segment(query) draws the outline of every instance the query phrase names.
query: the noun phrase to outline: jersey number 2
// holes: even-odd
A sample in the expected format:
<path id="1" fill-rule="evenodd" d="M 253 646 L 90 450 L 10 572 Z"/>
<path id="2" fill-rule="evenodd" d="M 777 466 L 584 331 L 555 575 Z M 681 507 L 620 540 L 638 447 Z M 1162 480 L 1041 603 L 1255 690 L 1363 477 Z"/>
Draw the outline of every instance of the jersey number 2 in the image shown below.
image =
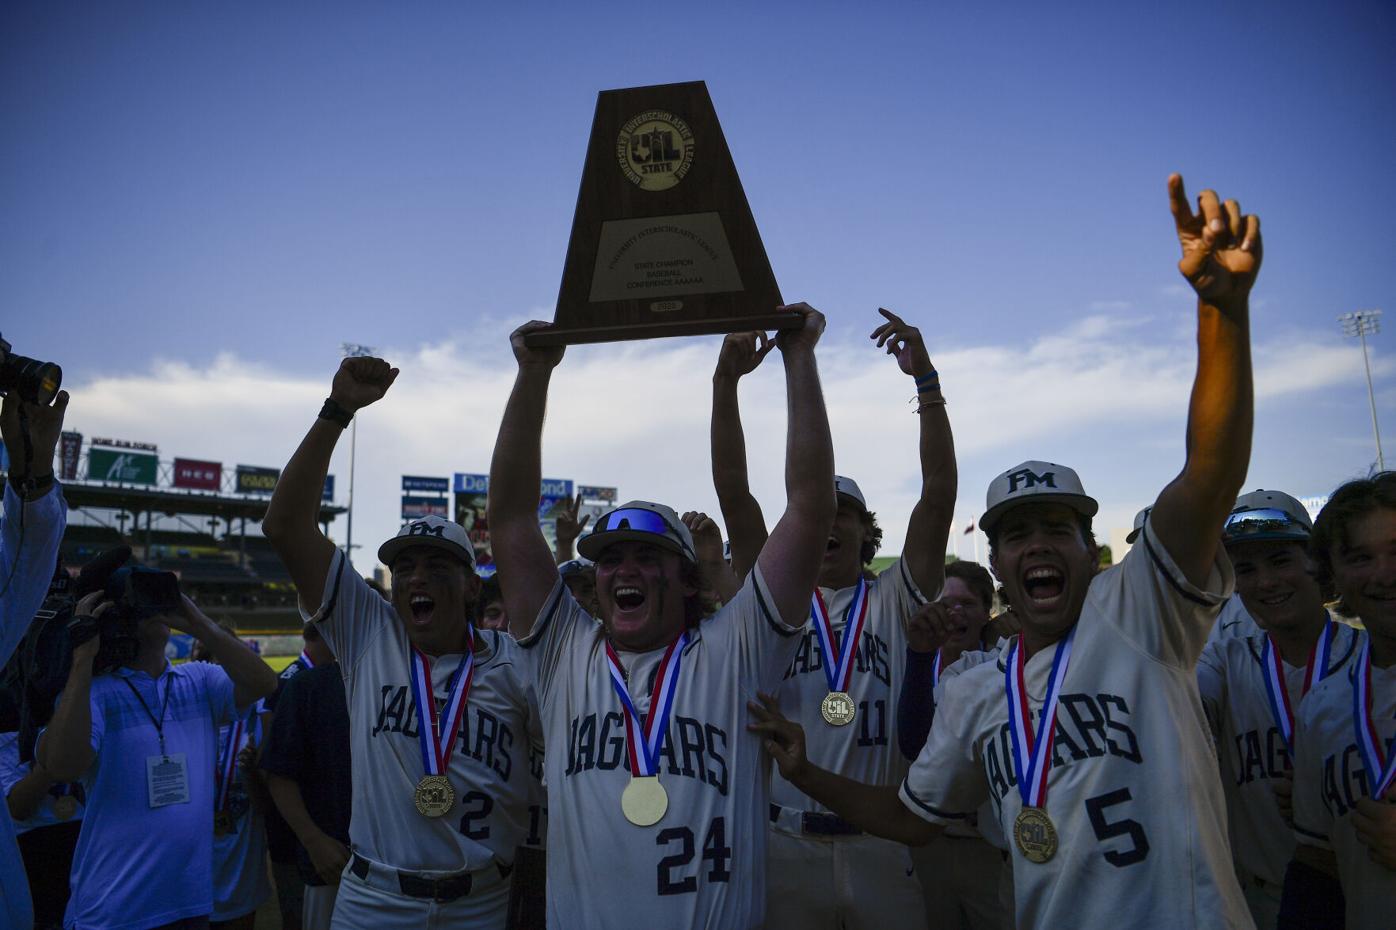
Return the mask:
<path id="1" fill-rule="evenodd" d="M 697 892 L 698 875 L 675 876 L 674 871 L 689 865 L 695 854 L 695 836 L 688 827 L 673 827 L 661 831 L 656 838 L 657 845 L 668 847 L 677 842 L 678 851 L 661 859 L 657 869 L 657 895 L 664 896 Z M 706 877 L 709 882 L 728 882 L 730 877 L 728 863 L 732 856 L 732 851 L 725 841 L 725 822 L 723 817 L 716 817 L 712 822 L 704 840 L 701 859 L 711 863 Z"/>

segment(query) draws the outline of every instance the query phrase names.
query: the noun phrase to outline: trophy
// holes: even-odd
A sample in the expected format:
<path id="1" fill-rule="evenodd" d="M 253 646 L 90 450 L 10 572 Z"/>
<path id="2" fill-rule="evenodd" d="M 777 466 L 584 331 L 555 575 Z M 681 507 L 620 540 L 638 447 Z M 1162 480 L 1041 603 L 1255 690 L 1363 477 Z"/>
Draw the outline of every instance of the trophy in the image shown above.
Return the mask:
<path id="1" fill-rule="evenodd" d="M 598 96 L 553 325 L 527 335 L 529 346 L 541 346 L 793 328 L 801 324 L 797 314 L 776 312 L 781 296 L 705 84 L 693 82 L 604 91 Z"/>

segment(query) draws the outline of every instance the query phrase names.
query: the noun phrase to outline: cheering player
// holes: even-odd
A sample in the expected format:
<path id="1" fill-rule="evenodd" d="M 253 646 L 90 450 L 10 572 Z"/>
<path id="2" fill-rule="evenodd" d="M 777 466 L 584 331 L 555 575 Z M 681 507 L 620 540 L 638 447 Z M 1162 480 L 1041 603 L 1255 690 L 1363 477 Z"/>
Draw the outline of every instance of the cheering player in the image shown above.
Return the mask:
<path id="1" fill-rule="evenodd" d="M 1253 412 L 1247 298 L 1262 259 L 1258 220 L 1206 190 L 1194 215 L 1177 175 L 1168 179 L 1172 209 L 1183 253 L 1179 268 L 1198 294 L 1198 365 L 1191 402 L 1183 471 L 1161 492 L 1136 545 L 1120 564 L 1100 574 L 1089 521 L 1098 508 L 1070 468 L 1030 460 L 993 480 L 981 524 L 989 537 L 991 566 L 1005 588 L 1023 630 L 997 657 L 946 682 L 927 743 L 899 791 L 860 784 L 808 764 L 801 727 L 781 717 L 771 696 L 752 706 L 755 722 L 786 777 L 844 818 L 881 835 L 917 844 L 990 800 L 1011 846 L 1018 927 L 1143 928 L 1252 926 L 1233 871 L 1216 760 L 1200 703 L 1194 669 L 1218 608 L 1232 588 L 1231 568 L 1218 539 L 1248 465 Z"/>
<path id="2" fill-rule="evenodd" d="M 513 856 L 527 828 L 528 718 L 526 689 L 513 641 L 501 632 L 475 629 L 470 619 L 480 585 L 471 544 L 464 527 L 436 516 L 409 523 L 379 548 L 378 557 L 393 572 L 391 603 L 372 589 L 317 527 L 321 491 L 336 442 L 356 411 L 382 398 L 398 373 L 380 358 L 344 359 L 323 409 L 278 481 L 263 528 L 290 571 L 302 604 L 320 604 L 314 619 L 342 670 L 348 699 L 352 768 L 351 856 L 338 889 L 333 927 L 421 928 L 429 919 L 482 928 L 505 926 Z"/>
<path id="3" fill-rule="evenodd" d="M 542 323 L 524 324 L 511 337 L 519 369 L 493 454 L 489 502 L 493 544 L 509 616 L 534 669 L 546 744 L 545 775 L 549 798 L 548 925 L 562 927 L 750 928 L 761 924 L 765 902 L 765 851 L 769 802 L 767 768 L 760 740 L 745 731 L 744 695 L 777 685 L 799 642 L 835 509 L 829 428 L 813 352 L 825 319 L 803 303 L 791 308 L 803 324 L 776 337 L 784 359 L 788 397 L 787 506 L 738 594 L 715 615 L 702 620 L 698 558 L 691 531 L 668 506 L 636 501 L 602 514 L 578 548 L 596 564 L 600 621 L 585 612 L 560 579 L 537 520 L 542 428 L 549 382 L 564 350 L 528 347 L 525 337 Z"/>

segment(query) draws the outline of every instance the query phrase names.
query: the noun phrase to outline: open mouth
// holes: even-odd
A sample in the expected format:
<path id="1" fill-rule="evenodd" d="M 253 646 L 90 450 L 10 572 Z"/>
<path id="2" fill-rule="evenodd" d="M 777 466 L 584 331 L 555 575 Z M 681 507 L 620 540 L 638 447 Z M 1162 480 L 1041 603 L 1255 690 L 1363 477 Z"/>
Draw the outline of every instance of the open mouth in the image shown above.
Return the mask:
<path id="1" fill-rule="evenodd" d="M 423 594 L 412 595 L 408 605 L 415 623 L 425 623 L 429 621 L 434 611 L 435 603 L 431 597 Z"/>
<path id="2" fill-rule="evenodd" d="M 1050 601 L 1060 596 L 1065 591 L 1065 575 L 1056 568 L 1048 567 L 1039 567 L 1029 570 L 1023 580 L 1024 589 L 1029 598 L 1035 601 Z"/>
<path id="3" fill-rule="evenodd" d="M 1284 603 L 1292 597 L 1292 592 L 1259 598 L 1259 602 L 1264 605 L 1273 607 Z"/>
<path id="4" fill-rule="evenodd" d="M 837 551 L 841 545 L 840 541 L 835 536 L 830 536 L 826 543 L 826 554 L 827 554 Z"/>
<path id="5" fill-rule="evenodd" d="M 622 586 L 616 588 L 614 592 L 614 599 L 616 604 L 620 609 L 628 611 L 642 606 L 645 602 L 645 596 L 639 589 L 631 586 Z"/>

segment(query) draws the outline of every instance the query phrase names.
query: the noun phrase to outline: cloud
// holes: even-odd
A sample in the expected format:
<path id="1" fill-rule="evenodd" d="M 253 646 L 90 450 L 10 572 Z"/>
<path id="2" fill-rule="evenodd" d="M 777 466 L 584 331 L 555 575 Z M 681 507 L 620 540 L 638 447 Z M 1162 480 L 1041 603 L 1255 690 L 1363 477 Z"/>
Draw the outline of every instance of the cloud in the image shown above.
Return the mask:
<path id="1" fill-rule="evenodd" d="M 966 461 L 1014 463 L 1038 443 L 1068 438 L 1084 461 L 1126 428 L 1166 436 L 1180 458 L 1183 422 L 1196 360 L 1192 338 L 1161 338 L 1136 321 L 1098 313 L 1023 345 L 1000 343 L 945 347 L 934 354 L 950 408 L 962 478 L 961 513 L 974 513 L 992 473 L 969 472 Z M 619 487 L 621 494 L 716 513 L 707 449 L 712 367 L 720 340 L 707 338 L 571 347 L 553 379 L 544 443 L 544 475 Z M 384 352 L 403 370 L 386 399 L 360 413 L 356 446 L 355 563 L 367 571 L 378 543 L 396 531 L 400 475 L 488 471 L 494 438 L 515 371 L 503 321 L 493 321 L 454 341 Z M 68 426 L 87 434 L 158 443 L 164 459 L 181 456 L 263 466 L 283 466 L 314 419 L 334 375 L 293 376 L 225 353 L 204 370 L 178 360 L 160 360 L 141 376 L 103 378 L 74 386 Z M 829 341 L 820 346 L 820 365 L 840 472 L 855 476 L 880 515 L 889 552 L 900 551 L 908 514 L 918 492 L 917 435 L 909 381 L 889 358 L 865 343 Z M 1362 379 L 1354 348 L 1325 335 L 1293 333 L 1254 346 L 1257 402 L 1262 405 Z M 753 489 L 773 522 L 782 507 L 786 396 L 777 353 L 740 385 Z M 346 434 L 333 458 L 339 503 L 348 500 L 350 440 Z M 1391 375 L 1396 364 L 1383 360 L 1373 366 L 1374 377 Z M 1150 499 L 1158 488 L 1140 489 L 1139 500 Z M 347 529 L 342 519 L 332 527 L 337 537 Z"/>

